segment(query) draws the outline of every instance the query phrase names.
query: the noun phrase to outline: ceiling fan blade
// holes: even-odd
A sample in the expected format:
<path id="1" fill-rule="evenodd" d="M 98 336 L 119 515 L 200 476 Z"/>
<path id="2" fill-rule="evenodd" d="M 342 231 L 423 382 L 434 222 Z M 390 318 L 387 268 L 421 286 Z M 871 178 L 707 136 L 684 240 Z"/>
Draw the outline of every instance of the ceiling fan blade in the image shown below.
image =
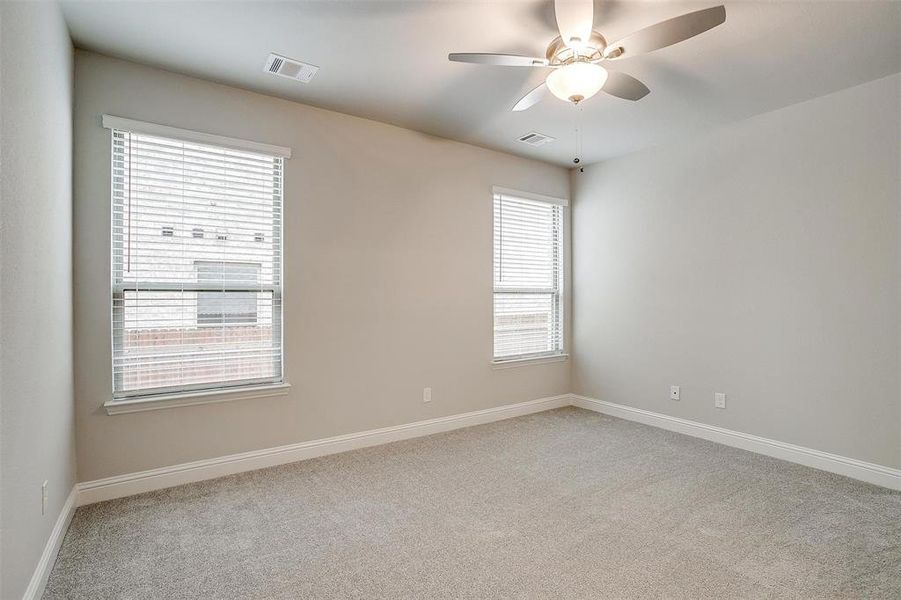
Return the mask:
<path id="1" fill-rule="evenodd" d="M 593 25 L 593 0 L 555 0 L 554 4 L 556 20 L 562 41 L 569 47 L 580 46 L 588 42 L 591 36 Z"/>
<path id="2" fill-rule="evenodd" d="M 602 90 L 609 94 L 623 99 L 635 101 L 639 100 L 651 92 L 642 82 L 631 76 L 620 72 L 608 71 L 608 77 Z"/>
<path id="3" fill-rule="evenodd" d="M 450 61 L 479 64 L 503 66 L 531 67 L 536 66 L 540 67 L 548 65 L 548 60 L 544 58 L 529 57 L 517 55 L 484 53 L 452 53 L 447 56 Z"/>
<path id="4" fill-rule="evenodd" d="M 511 110 L 517 112 L 526 110 L 547 97 L 551 93 L 544 81 L 541 84 L 532 90 L 521 99 L 517 103 Z"/>
<path id="5" fill-rule="evenodd" d="M 726 16 L 725 6 L 717 6 L 682 15 L 656 24 L 638 31 L 618 41 L 608 45 L 604 52 L 605 58 L 612 59 L 628 57 L 652 51 L 675 44 L 700 34 L 725 22 Z"/>

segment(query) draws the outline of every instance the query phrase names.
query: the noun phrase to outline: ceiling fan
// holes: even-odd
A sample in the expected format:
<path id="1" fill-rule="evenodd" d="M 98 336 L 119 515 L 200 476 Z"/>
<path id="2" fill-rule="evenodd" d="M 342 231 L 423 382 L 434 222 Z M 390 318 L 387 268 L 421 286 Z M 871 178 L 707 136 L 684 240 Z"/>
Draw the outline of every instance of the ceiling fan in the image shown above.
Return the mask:
<path id="1" fill-rule="evenodd" d="M 576 105 L 602 91 L 620 98 L 637 101 L 651 92 L 642 82 L 624 73 L 605 69 L 600 63 L 625 58 L 652 51 L 689 39 L 723 23 L 726 15 L 724 6 L 718 6 L 689 13 L 666 20 L 633 33 L 611 44 L 598 32 L 593 29 L 593 0 L 555 0 L 554 4 L 556 20 L 560 34 L 548 44 L 545 58 L 505 54 L 477 53 L 451 53 L 448 57 L 450 61 L 492 65 L 522 67 L 540 67 L 553 69 L 544 82 L 524 96 L 511 110 L 516 111 L 526 110 L 551 94 Z"/>

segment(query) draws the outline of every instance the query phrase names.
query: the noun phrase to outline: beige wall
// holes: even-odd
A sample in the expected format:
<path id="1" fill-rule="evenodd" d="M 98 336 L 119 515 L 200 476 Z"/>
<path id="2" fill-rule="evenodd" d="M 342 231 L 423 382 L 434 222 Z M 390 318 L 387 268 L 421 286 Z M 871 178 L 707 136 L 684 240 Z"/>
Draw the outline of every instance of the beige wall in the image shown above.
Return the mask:
<path id="1" fill-rule="evenodd" d="M 200 459 L 475 410 L 569 392 L 569 363 L 492 370 L 492 184 L 557 196 L 568 196 L 568 172 L 561 168 L 81 51 L 76 53 L 75 170 L 75 343 L 78 476 L 82 481 Z M 286 163 L 285 226 L 285 335 L 287 375 L 293 387 L 289 396 L 108 416 L 100 406 L 110 397 L 109 232 L 109 132 L 99 124 L 103 113 L 291 147 L 295 154 Z M 423 386 L 433 387 L 433 401 L 425 405 L 421 399 Z"/>
<path id="2" fill-rule="evenodd" d="M 573 386 L 576 393 L 737 430 L 894 467 L 901 467 L 901 402 L 899 392 L 899 172 L 901 75 L 896 75 L 737 123 L 703 136 L 603 163 L 573 174 L 574 334 Z M 728 393 L 727 411 L 713 408 L 714 390 Z M 667 399 L 670 384 L 682 385 L 680 402 Z"/>
<path id="3" fill-rule="evenodd" d="M 49 3 L 0 2 L 0 241 L 0 597 L 7 599 L 22 598 L 55 522 L 75 482 L 74 415 L 72 384 L 72 271 L 71 248 L 72 206 L 71 172 L 72 156 L 72 46 L 57 5 Z M 47 480 L 49 497 L 46 513 L 41 513 L 41 484 Z"/>

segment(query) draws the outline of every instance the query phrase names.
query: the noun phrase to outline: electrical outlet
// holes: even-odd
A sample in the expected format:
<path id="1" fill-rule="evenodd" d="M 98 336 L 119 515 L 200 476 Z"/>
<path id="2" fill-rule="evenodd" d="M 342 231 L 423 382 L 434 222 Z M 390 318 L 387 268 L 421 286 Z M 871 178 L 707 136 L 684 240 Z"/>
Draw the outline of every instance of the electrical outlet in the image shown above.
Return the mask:
<path id="1" fill-rule="evenodd" d="M 674 385 L 670 387 L 670 399 L 676 401 L 680 400 L 680 386 L 678 386 Z"/>
<path id="2" fill-rule="evenodd" d="M 426 403 L 431 402 L 432 398 L 432 388 L 430 387 L 427 387 L 423 388 L 423 402 Z"/>
<path id="3" fill-rule="evenodd" d="M 716 408 L 721 409 L 726 409 L 726 393 L 715 392 L 714 397 L 714 403 Z"/>
<path id="4" fill-rule="evenodd" d="M 48 500 L 48 486 L 49 482 L 46 480 L 42 483 L 42 487 L 41 489 L 42 493 L 42 497 L 41 514 L 45 516 Z"/>

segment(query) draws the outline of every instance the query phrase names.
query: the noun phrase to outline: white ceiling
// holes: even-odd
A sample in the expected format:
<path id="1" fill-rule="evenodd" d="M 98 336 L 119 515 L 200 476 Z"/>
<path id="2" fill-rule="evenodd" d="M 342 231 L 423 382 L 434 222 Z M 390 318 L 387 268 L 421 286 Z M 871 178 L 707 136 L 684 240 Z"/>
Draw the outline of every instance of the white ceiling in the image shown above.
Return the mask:
<path id="1" fill-rule="evenodd" d="M 901 2 L 831 1 L 785 2 L 726 2 L 727 23 L 693 39 L 653 53 L 607 64 L 641 79 L 653 92 L 638 103 L 599 94 L 577 109 L 554 98 L 518 114 L 509 110 L 524 93 L 542 81 L 544 70 L 448 63 L 448 52 L 506 52 L 540 56 L 555 33 L 552 0 L 386 0 L 269 2 L 257 1 L 98 2 L 91 0 L 66 0 L 61 3 L 75 43 L 79 47 L 297 101 L 568 166 L 577 150 L 576 126 L 581 127 L 584 165 L 815 97 L 901 71 Z M 647 2 L 595 1 L 595 28 L 612 41 L 647 25 L 718 3 L 670 1 Z M 263 65 L 270 50 L 322 67 L 312 83 L 302 84 L 263 73 Z M 532 130 L 558 138 L 554 143 L 535 149 L 514 140 Z"/>

